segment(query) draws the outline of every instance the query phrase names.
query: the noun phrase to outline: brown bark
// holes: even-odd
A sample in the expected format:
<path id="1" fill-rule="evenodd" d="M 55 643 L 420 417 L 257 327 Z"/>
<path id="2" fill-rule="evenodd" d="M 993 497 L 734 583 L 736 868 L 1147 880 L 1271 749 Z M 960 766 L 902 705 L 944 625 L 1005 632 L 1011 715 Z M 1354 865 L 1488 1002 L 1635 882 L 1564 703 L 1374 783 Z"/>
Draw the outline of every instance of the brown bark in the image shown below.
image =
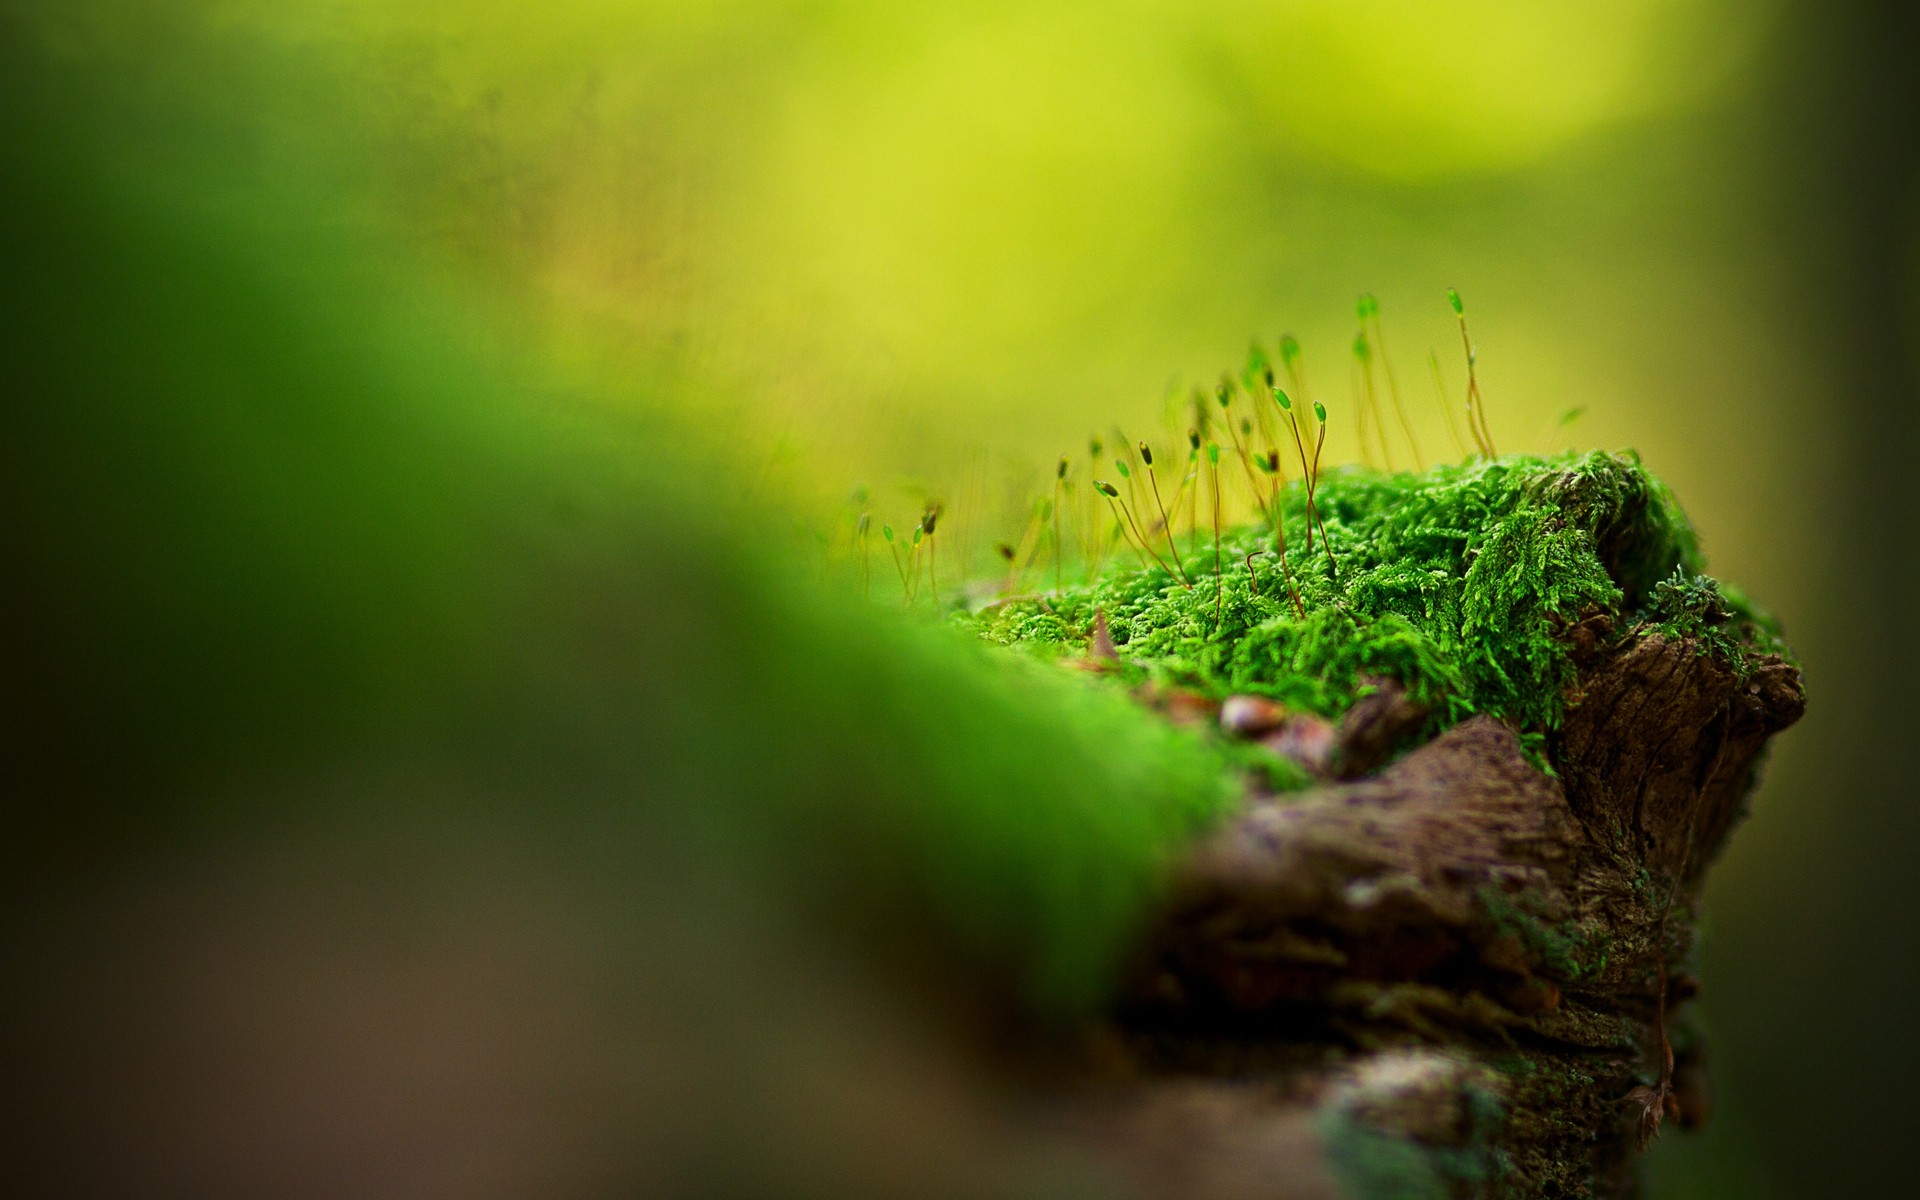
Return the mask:
<path id="1" fill-rule="evenodd" d="M 1151 1195 L 1192 1197 L 1366 1195 L 1631 1195 L 1639 1149 L 1665 1122 L 1693 1125 L 1706 1117 L 1701 1052 L 1683 1017 L 1697 986 L 1688 968 L 1700 882 L 1741 812 L 1768 737 L 1796 721 L 1804 705 L 1797 668 L 1763 658 L 1743 676 L 1695 643 L 1640 629 L 1615 640 L 1600 626 L 1574 641 L 1588 646 L 1563 724 L 1547 743 L 1552 776 L 1528 760 L 1514 732 L 1487 716 L 1470 719 L 1368 778 L 1416 714 L 1390 686 L 1360 704 L 1336 732 L 1325 785 L 1301 795 L 1258 797 L 1185 860 L 1116 1022 L 1131 1070 L 1093 1132 L 1133 1167 Z"/>

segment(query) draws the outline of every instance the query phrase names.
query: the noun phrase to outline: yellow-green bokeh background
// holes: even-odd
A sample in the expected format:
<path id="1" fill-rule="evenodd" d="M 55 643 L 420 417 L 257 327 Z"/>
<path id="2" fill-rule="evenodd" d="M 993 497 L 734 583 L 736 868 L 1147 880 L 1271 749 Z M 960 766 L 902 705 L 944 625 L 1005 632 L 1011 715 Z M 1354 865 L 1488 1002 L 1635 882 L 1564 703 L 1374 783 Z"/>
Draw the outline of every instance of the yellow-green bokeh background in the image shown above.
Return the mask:
<path id="1" fill-rule="evenodd" d="M 905 517 L 922 489 L 951 492 L 971 464 L 985 463 L 1001 493 L 1112 422 L 1154 428 L 1167 390 L 1237 365 L 1249 338 L 1296 332 L 1332 408 L 1336 455 L 1349 452 L 1345 356 L 1356 294 L 1374 292 L 1429 455 L 1447 444 L 1423 360 L 1437 348 L 1457 395 L 1461 365 L 1444 289 L 1459 287 L 1473 317 L 1493 431 L 1502 449 L 1634 446 L 1678 491 L 1700 526 L 1713 568 L 1780 614 L 1808 663 L 1813 715 L 1785 744 L 1711 895 L 1709 1019 L 1719 1036 L 1722 1120 L 1705 1138 L 1660 1149 L 1656 1195 L 1800 1195 L 1845 1134 L 1796 1143 L 1790 1091 L 1807 1058 L 1782 1047 L 1832 1017 L 1786 976 L 1816 934 L 1799 901 L 1876 867 L 1835 832 L 1861 794 L 1825 784 L 1867 702 L 1851 690 L 1864 657 L 1838 525 L 1855 518 L 1848 480 L 1869 412 L 1848 393 L 1837 284 L 1799 232 L 1848 217 L 1839 199 L 1790 177 L 1820 169 L 1812 145 L 1854 108 L 1790 126 L 1803 72 L 1844 83 L 1851 64 L 1819 41 L 1820 11 L 1783 0 L 1607 0 L 1577 5 L 1498 0 L 1224 0 L 947 4 L 883 0 L 287 0 L 268 6 L 233 1 L 147 15 L 148 23 L 198 22 L 274 64 L 256 86 L 263 144 L 350 162 L 362 215 L 401 238 L 418 272 L 441 274 L 511 318 L 551 352 L 609 372 L 674 366 L 711 405 L 688 416 L 736 452 L 744 482 L 777 457 L 795 506 L 814 518 L 857 481 Z M 1812 1093 L 1851 1086 L 1839 1077 L 1801 1080 Z M 1587 414 L 1564 433 L 1555 419 L 1576 406 Z"/>

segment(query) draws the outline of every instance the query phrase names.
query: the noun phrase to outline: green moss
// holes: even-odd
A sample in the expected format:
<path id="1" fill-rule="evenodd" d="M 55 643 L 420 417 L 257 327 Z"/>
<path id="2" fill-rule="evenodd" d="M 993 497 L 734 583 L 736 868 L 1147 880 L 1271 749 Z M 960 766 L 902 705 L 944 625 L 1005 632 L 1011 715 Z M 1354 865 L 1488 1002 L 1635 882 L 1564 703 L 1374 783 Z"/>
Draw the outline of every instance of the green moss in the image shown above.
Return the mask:
<path id="1" fill-rule="evenodd" d="M 1673 575 L 1657 584 L 1641 618 L 1669 638 L 1692 640 L 1700 653 L 1718 655 L 1744 676 L 1760 653 L 1790 658 L 1791 654 L 1774 619 L 1750 604 L 1737 590 L 1723 586 L 1711 578 L 1676 568 Z"/>
<path id="2" fill-rule="evenodd" d="M 1505 1123 L 1507 1112 L 1498 1096 L 1480 1087 L 1466 1085 L 1461 1089 L 1466 1125 L 1458 1144 L 1431 1144 L 1412 1137 L 1375 1128 L 1352 1113 L 1333 1106 L 1323 1111 L 1316 1127 L 1343 1194 L 1353 1200 L 1438 1200 L 1496 1189 L 1511 1173 L 1511 1163 L 1491 1142 Z"/>
<path id="3" fill-rule="evenodd" d="M 1269 696 L 1297 709 L 1337 719 L 1363 691 L 1367 676 L 1392 677 L 1433 710 L 1429 734 L 1479 712 L 1511 723 L 1536 753 L 1562 717 L 1564 690 L 1575 672 L 1568 629 L 1592 613 L 1609 614 L 1617 634 L 1648 621 L 1739 663 L 1778 644 L 1762 616 L 1705 577 L 1694 532 L 1673 497 L 1632 455 L 1595 452 L 1551 457 L 1516 456 L 1391 475 L 1351 466 L 1323 478 L 1316 498 L 1327 536 L 1309 552 L 1307 496 L 1297 480 L 1283 495 L 1282 510 L 1291 571 L 1304 611 L 1296 614 L 1288 597 L 1271 523 L 1242 526 L 1223 536 L 1219 577 L 1205 530 L 1198 539 L 1191 590 L 1163 569 L 1115 569 L 1083 585 L 1006 603 L 964 619 L 989 640 L 1050 655 L 1087 644 L 1096 612 L 1104 613 L 1124 666 L 1119 679 L 1159 678 L 1215 696 L 1244 692 Z"/>

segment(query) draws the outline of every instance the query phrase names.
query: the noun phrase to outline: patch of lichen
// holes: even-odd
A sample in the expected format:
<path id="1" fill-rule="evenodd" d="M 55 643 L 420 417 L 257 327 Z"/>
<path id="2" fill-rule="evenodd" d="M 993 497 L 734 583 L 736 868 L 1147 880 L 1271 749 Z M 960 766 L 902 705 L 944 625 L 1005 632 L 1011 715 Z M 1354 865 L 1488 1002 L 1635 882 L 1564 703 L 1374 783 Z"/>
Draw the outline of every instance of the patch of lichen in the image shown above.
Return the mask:
<path id="1" fill-rule="evenodd" d="M 1429 734 L 1479 712 L 1512 724 L 1536 752 L 1559 722 L 1575 666 L 1568 630 L 1585 617 L 1606 613 L 1617 636 L 1650 623 L 1743 667 L 1759 654 L 1781 650 L 1776 629 L 1737 594 L 1705 577 L 1693 528 L 1668 490 L 1631 454 L 1588 453 L 1549 457 L 1513 456 L 1393 475 L 1349 465 L 1324 476 L 1314 499 L 1325 537 L 1312 524 L 1305 488 L 1294 480 L 1278 504 L 1288 552 L 1283 562 L 1270 520 L 1224 531 L 1216 556 L 1210 530 L 1179 533 L 1191 587 L 1166 569 L 1121 563 L 1083 585 L 1004 602 L 964 617 L 984 638 L 1048 657 L 1081 653 L 1102 613 L 1120 657 L 1114 678 L 1184 687 L 1212 697 L 1253 692 L 1332 720 L 1353 704 L 1371 675 L 1394 678 L 1431 711 Z"/>

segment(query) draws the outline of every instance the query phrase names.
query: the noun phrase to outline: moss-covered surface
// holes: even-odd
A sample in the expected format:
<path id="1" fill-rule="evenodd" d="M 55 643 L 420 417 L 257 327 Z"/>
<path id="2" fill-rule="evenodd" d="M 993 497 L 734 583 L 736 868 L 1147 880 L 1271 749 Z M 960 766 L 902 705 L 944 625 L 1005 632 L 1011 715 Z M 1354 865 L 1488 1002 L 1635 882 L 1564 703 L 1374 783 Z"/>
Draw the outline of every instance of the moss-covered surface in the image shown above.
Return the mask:
<path id="1" fill-rule="evenodd" d="M 1209 530 L 1185 556 L 1192 585 L 1164 569 L 1117 569 L 1075 587 L 996 603 L 962 619 L 981 636 L 1044 659 L 1100 662 L 1094 676 L 1183 714 L 1239 693 L 1267 697 L 1283 707 L 1238 704 L 1286 726 L 1339 722 L 1333 740 L 1356 745 L 1390 708 L 1413 714 L 1398 736 L 1399 764 L 1304 756 L 1293 784 L 1325 784 L 1311 796 L 1256 802 L 1196 855 L 1181 910 L 1158 935 L 1152 970 L 1166 973 L 1142 1008 L 1199 1040 L 1243 1037 L 1276 1010 L 1297 1019 L 1295 1037 L 1349 1046 L 1355 1075 L 1315 1102 L 1318 1138 L 1347 1195 L 1374 1197 L 1629 1195 L 1646 1103 L 1684 1125 L 1694 1111 L 1674 1070 L 1661 1067 L 1690 951 L 1697 879 L 1731 826 L 1765 736 L 1798 716 L 1799 680 L 1772 620 L 1704 574 L 1698 543 L 1680 506 L 1632 453 L 1491 459 L 1396 476 L 1350 467 L 1324 479 L 1316 498 L 1325 531 L 1308 550 L 1309 500 L 1297 484 L 1283 496 L 1284 567 L 1272 523 L 1239 526 L 1223 536 L 1216 576 Z M 1465 1064 L 1451 1084 L 1394 1066 L 1443 1060 Z M 1460 1116 L 1402 1127 L 1444 1094 Z M 1299 746 L 1276 732 L 1244 748 Z"/>
<path id="2" fill-rule="evenodd" d="M 1378 676 L 1396 680 L 1430 712 L 1427 735 L 1480 712 L 1512 724 L 1536 753 L 1561 719 L 1583 620 L 1602 616 L 1608 638 L 1648 625 L 1697 639 L 1702 651 L 1722 655 L 1739 671 L 1762 653 L 1784 651 L 1770 620 L 1706 576 L 1693 528 L 1669 491 L 1631 454 L 1589 453 L 1549 457 L 1515 456 L 1390 475 L 1350 465 L 1322 478 L 1314 500 L 1321 524 L 1312 529 L 1306 490 L 1295 480 L 1279 503 L 1288 551 L 1283 565 L 1271 521 L 1225 531 L 1216 560 L 1210 531 L 1180 531 L 1192 587 L 1162 568 L 1121 565 L 1086 584 L 994 604 L 962 618 L 983 637 L 1046 657 L 1078 656 L 1089 643 L 1097 614 L 1104 614 L 1120 659 L 1110 676 L 1126 684 L 1159 683 L 1216 698 L 1242 692 L 1273 698 L 1294 710 L 1338 719 Z"/>

